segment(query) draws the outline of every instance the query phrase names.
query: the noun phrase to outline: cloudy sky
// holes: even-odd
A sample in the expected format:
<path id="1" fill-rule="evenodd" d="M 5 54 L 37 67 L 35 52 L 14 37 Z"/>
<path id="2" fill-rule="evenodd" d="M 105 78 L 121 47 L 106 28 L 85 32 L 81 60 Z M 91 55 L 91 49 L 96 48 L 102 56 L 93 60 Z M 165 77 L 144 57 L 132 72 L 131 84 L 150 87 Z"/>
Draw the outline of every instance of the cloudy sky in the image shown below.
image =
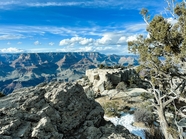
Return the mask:
<path id="1" fill-rule="evenodd" d="M 143 19 L 139 13 L 142 8 L 148 8 L 152 16 L 159 14 L 165 14 L 166 1 L 162 0 L 106 0 L 44 0 L 0 0 L 0 52 L 54 52 L 91 51 L 100 52 L 106 54 L 127 54 L 127 41 L 133 39 L 140 34 L 145 34 L 146 25 L 143 20 Z"/>

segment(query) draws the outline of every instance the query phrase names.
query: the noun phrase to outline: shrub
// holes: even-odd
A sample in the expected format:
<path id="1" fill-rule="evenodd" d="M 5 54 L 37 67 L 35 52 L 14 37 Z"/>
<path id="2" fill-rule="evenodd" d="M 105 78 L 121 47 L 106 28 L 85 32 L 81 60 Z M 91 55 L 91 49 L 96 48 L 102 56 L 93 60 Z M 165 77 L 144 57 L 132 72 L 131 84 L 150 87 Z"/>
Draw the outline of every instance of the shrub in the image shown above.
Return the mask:
<path id="1" fill-rule="evenodd" d="M 148 93 L 146 92 L 142 92 L 140 96 L 142 100 L 146 100 L 151 99 L 153 98 L 153 94 Z"/>
<path id="2" fill-rule="evenodd" d="M 125 91 L 127 90 L 127 85 L 123 82 L 122 82 L 118 83 L 118 85 L 116 87 L 117 91 L 122 91 L 120 90 Z"/>
<path id="3" fill-rule="evenodd" d="M 104 109 L 106 115 L 111 116 L 118 116 L 119 102 L 115 101 L 110 101 L 112 102 L 107 102 L 103 105 L 103 109 Z"/>
<path id="4" fill-rule="evenodd" d="M 134 118 L 136 122 L 142 122 L 146 124 L 147 125 L 152 125 L 153 123 L 153 117 L 152 113 L 148 111 L 145 109 L 139 109 L 135 111 L 134 114 Z"/>
<path id="5" fill-rule="evenodd" d="M 147 132 L 145 129 L 145 138 L 148 139 L 165 139 L 164 135 L 163 135 L 161 130 L 159 128 L 152 126 L 152 128 L 151 126 Z"/>
<path id="6" fill-rule="evenodd" d="M 135 79 L 136 78 L 132 76 L 131 78 L 130 76 L 129 83 L 130 88 L 135 88 L 136 86 Z"/>
<path id="7" fill-rule="evenodd" d="M 171 134 L 174 138 L 179 138 L 179 132 L 175 129 L 173 127 L 169 127 L 167 130 L 167 132 Z"/>
<path id="8" fill-rule="evenodd" d="M 105 65 L 104 64 L 100 64 L 99 67 L 99 69 L 104 69 L 105 67 Z"/>
<path id="9" fill-rule="evenodd" d="M 110 90 L 114 88 L 113 84 L 111 83 L 113 82 L 108 81 L 106 82 L 105 83 L 105 88 L 106 90 Z"/>
<path id="10" fill-rule="evenodd" d="M 96 80 L 100 80 L 99 74 L 95 75 L 94 76 L 95 81 Z"/>

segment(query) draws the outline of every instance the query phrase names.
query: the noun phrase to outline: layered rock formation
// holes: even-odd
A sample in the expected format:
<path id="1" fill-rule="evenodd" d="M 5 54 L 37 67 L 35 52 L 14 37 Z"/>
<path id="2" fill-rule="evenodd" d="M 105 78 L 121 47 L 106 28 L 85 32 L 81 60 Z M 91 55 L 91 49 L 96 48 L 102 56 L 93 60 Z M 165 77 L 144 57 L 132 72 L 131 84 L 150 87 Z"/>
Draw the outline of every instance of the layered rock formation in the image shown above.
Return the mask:
<path id="1" fill-rule="evenodd" d="M 138 138 L 129 133 L 124 127 L 119 126 L 115 127 L 111 123 L 105 122 L 103 118 L 104 112 L 101 106 L 96 102 L 87 98 L 82 87 L 78 84 L 74 83 L 69 83 L 51 82 L 49 83 L 43 83 L 35 87 L 23 88 L 19 90 L 15 91 L 11 94 L 7 96 L 0 98 L 0 138 L 3 139 L 105 139 L 109 138 L 122 139 L 136 139 Z"/>
<path id="2" fill-rule="evenodd" d="M 8 54 L 0 53 L 0 68 L 4 70 L 0 70 L 0 91 L 6 94 L 11 93 L 14 89 L 24 87 L 34 86 L 40 84 L 38 83 L 53 81 L 51 80 L 69 81 L 73 81 L 80 78 L 85 74 L 85 70 L 93 68 L 96 68 L 98 64 L 115 65 L 119 64 L 124 65 L 133 64 L 137 65 L 137 57 L 133 56 L 122 56 L 112 55 L 108 56 L 95 52 L 76 52 L 72 53 L 68 52 L 60 52 L 58 53 L 24 53 Z"/>
<path id="3" fill-rule="evenodd" d="M 123 69 L 125 70 L 119 69 L 88 69 L 90 70 L 86 70 L 86 75 L 89 80 L 90 83 L 92 83 L 93 89 L 93 91 L 101 93 L 106 90 L 110 89 L 114 89 L 120 82 L 124 82 L 127 85 L 131 87 L 136 87 L 145 88 L 149 85 L 148 84 L 140 79 L 138 75 L 134 69 Z M 107 88 L 108 84 L 111 84 L 109 85 L 114 87 L 112 88 Z M 84 87 L 87 88 L 89 87 Z"/>

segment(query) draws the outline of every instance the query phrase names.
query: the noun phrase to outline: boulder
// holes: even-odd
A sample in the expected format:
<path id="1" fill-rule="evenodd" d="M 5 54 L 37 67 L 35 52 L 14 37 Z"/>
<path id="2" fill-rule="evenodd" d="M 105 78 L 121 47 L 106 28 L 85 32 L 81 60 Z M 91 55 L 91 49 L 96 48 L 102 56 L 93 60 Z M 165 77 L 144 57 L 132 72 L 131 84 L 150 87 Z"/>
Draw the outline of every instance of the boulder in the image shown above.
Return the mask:
<path id="1" fill-rule="evenodd" d="M 105 137 L 106 138 L 113 134 L 114 134 L 113 138 L 114 137 L 121 134 L 116 131 L 114 125 L 110 123 L 106 123 L 103 117 L 104 113 L 103 109 L 98 103 L 91 99 L 88 99 L 83 89 L 79 84 L 75 83 L 62 83 L 55 81 L 56 82 L 43 83 L 35 87 L 23 88 L 15 91 L 11 94 L 7 96 L 0 98 L 0 138 L 3 139 L 68 139 L 97 139 Z M 123 132 L 127 132 L 127 134 L 125 134 L 125 138 L 136 139 L 138 138 L 129 133 L 123 126 L 123 130 L 121 130 L 123 136 Z M 111 127 L 107 130 L 107 126 Z M 132 136 L 134 138 L 129 138 Z"/>
<path id="2" fill-rule="evenodd" d="M 126 128 L 120 125 L 115 126 L 111 124 L 108 122 L 108 124 L 104 125 L 106 126 L 100 127 L 101 132 L 102 130 L 103 136 L 99 139 L 140 139 L 140 137 L 137 137 L 131 134 L 130 133 Z M 111 133 L 113 134 L 110 134 Z"/>

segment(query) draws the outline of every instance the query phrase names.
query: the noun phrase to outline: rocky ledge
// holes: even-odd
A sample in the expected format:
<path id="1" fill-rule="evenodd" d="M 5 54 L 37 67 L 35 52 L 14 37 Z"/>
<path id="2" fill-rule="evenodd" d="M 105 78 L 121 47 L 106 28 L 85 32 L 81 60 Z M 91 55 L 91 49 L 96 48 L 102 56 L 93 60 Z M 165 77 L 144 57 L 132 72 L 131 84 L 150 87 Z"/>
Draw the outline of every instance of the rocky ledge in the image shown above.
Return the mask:
<path id="1" fill-rule="evenodd" d="M 78 84 L 74 83 L 69 83 L 52 82 L 48 83 L 43 83 L 35 87 L 23 88 L 19 90 L 15 91 L 11 94 L 7 96 L 0 98 L 0 138 L 3 139 L 107 139 L 111 138 L 120 139 L 137 139 L 139 138 L 129 133 L 129 131 L 123 127 L 119 126 L 114 126 L 111 122 L 106 122 L 103 118 L 104 112 L 100 104 L 92 100 L 88 99 L 82 87 Z"/>

